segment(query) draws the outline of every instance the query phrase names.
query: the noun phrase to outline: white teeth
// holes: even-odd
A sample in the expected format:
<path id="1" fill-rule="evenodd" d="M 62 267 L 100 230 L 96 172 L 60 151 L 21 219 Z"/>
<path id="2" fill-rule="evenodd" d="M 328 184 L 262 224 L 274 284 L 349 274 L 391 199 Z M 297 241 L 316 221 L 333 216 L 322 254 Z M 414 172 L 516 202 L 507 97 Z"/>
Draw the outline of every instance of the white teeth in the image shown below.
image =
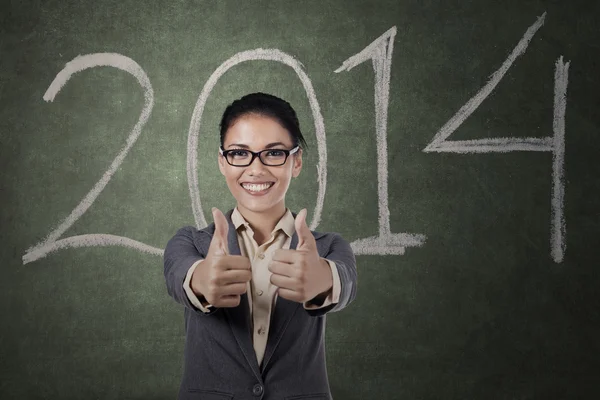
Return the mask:
<path id="1" fill-rule="evenodd" d="M 253 184 L 246 183 L 242 184 L 242 187 L 253 192 L 257 192 L 268 189 L 272 186 L 272 183 L 258 184 Z"/>

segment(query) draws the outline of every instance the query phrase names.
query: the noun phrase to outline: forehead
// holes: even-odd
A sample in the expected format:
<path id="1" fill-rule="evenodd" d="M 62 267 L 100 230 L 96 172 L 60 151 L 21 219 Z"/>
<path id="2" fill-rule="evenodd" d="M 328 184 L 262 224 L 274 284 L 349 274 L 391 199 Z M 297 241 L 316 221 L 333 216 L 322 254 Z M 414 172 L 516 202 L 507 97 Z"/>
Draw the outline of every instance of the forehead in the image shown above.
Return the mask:
<path id="1" fill-rule="evenodd" d="M 225 148 L 233 144 L 243 144 L 253 148 L 261 149 L 268 144 L 272 143 L 279 142 L 291 147 L 293 143 L 290 133 L 276 120 L 270 117 L 252 114 L 241 117 L 234 122 L 227 131 L 224 140 L 224 146 Z"/>

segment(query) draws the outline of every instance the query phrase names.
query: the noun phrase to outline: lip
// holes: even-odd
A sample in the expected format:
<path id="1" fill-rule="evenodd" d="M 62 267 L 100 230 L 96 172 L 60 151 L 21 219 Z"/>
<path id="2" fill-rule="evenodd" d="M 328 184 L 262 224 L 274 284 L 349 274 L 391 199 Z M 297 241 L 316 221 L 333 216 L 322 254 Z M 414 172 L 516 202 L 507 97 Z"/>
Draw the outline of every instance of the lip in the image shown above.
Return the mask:
<path id="1" fill-rule="evenodd" d="M 260 182 L 256 181 L 257 182 L 251 181 L 243 181 L 245 182 L 240 182 L 240 187 L 247 193 L 252 196 L 260 196 L 264 195 L 270 191 L 273 187 L 275 183 L 276 182 L 270 181 L 264 181 Z M 269 183 L 272 185 L 268 188 L 257 192 L 251 191 L 247 189 L 242 186 L 244 184 L 266 184 L 264 183 Z"/>

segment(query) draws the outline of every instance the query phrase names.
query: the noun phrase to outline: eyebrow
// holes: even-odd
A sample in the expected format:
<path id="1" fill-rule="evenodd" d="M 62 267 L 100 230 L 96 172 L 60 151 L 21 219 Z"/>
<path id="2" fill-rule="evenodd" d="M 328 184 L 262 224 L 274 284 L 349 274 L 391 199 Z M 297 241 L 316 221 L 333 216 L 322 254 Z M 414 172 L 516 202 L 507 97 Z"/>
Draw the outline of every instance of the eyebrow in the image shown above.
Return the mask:
<path id="1" fill-rule="evenodd" d="M 272 142 L 274 143 L 270 143 L 264 147 L 267 149 L 277 146 L 286 146 L 284 143 L 280 142 Z M 232 144 L 228 146 L 228 148 L 235 147 L 246 149 L 247 149 L 251 148 L 247 145 L 243 144 Z"/>

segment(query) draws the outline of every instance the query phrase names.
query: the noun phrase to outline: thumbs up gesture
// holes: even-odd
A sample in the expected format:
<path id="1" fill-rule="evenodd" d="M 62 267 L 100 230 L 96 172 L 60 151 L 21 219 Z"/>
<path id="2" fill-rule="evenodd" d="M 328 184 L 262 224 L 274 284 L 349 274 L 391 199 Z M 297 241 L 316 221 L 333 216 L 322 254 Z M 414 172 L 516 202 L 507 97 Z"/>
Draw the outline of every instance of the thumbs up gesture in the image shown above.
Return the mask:
<path id="1" fill-rule="evenodd" d="M 213 208 L 212 212 L 215 225 L 215 229 L 206 258 L 196 268 L 193 273 L 190 284 L 193 292 L 200 297 L 204 297 L 208 303 L 216 307 L 235 307 L 239 305 L 242 294 L 246 292 L 246 284 L 252 277 L 250 260 L 246 257 L 229 255 L 228 242 L 228 223 L 222 212 L 218 208 Z"/>
<path id="2" fill-rule="evenodd" d="M 333 277 L 328 263 L 318 255 L 315 239 L 306 223 L 306 209 L 302 209 L 298 214 L 295 220 L 295 227 L 298 238 L 297 249 L 280 249 L 275 251 L 268 270 L 272 273 L 270 280 L 272 284 L 278 287 L 279 296 L 296 302 L 303 303 L 329 291 L 333 285 Z"/>

